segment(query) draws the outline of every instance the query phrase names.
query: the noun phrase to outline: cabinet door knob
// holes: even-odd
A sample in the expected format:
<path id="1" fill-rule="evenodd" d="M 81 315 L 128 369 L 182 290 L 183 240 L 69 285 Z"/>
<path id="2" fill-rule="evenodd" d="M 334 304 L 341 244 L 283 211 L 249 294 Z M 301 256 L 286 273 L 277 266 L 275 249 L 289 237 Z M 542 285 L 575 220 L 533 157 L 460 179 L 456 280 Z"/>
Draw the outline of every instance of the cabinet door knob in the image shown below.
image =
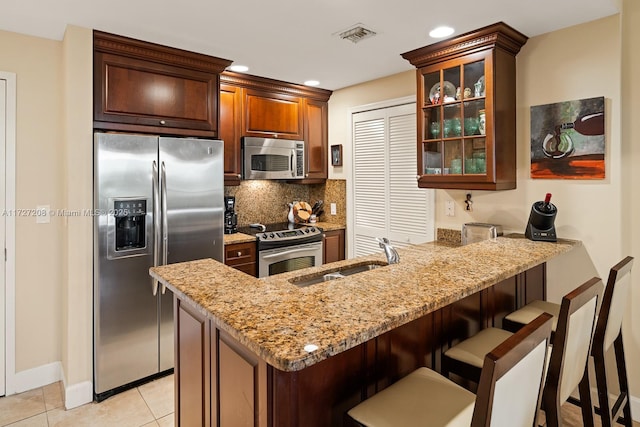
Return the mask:
<path id="1" fill-rule="evenodd" d="M 241 174 L 237 174 L 238 179 L 241 179 Z"/>
<path id="2" fill-rule="evenodd" d="M 165 120 L 160 120 L 160 122 L 158 122 L 162 125 L 165 125 L 166 124 Z"/>
<path id="3" fill-rule="evenodd" d="M 308 178 L 309 176 L 308 172 L 306 175 L 305 173 L 305 178 Z"/>
<path id="4" fill-rule="evenodd" d="M 419 180 L 420 180 L 420 175 L 416 175 L 416 179 Z"/>
<path id="5" fill-rule="evenodd" d="M 242 254 L 239 250 L 237 253 L 238 258 L 239 257 L 243 256 L 242 255 Z"/>

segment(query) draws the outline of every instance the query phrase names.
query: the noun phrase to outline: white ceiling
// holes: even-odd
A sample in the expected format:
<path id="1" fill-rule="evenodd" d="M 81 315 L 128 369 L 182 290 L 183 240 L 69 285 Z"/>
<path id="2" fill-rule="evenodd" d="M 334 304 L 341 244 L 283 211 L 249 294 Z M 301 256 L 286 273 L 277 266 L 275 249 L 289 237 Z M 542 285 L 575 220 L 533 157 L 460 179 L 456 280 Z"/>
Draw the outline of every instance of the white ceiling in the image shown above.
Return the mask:
<path id="1" fill-rule="evenodd" d="M 444 1 L 422 0 L 243 0 L 224 1 L 210 0 L 26 0 L 0 2 L 0 29 L 53 39 L 61 40 L 67 24 L 95 29 L 224 58 L 250 67 L 249 73 L 299 84 L 309 79 L 320 80 L 320 87 L 333 90 L 411 69 L 411 65 L 399 54 L 436 42 L 427 35 L 434 26 L 445 24 L 453 27 L 458 35 L 502 20 L 529 37 L 618 13 L 618 0 L 448 0 Z M 377 32 L 376 36 L 354 44 L 335 35 L 359 22 Z M 575 49 L 589 49 L 585 45 Z"/>

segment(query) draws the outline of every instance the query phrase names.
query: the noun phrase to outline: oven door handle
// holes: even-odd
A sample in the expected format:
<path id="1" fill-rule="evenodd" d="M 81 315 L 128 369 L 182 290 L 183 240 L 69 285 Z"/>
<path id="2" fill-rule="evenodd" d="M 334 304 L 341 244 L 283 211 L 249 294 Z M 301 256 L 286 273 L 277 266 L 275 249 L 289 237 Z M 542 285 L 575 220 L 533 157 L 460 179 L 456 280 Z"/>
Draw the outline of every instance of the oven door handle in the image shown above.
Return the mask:
<path id="1" fill-rule="evenodd" d="M 286 251 L 280 252 L 273 254 L 265 255 L 261 256 L 261 259 L 268 260 L 268 259 L 277 258 L 288 255 L 297 253 L 304 252 L 314 251 L 314 248 L 304 247 L 306 248 L 302 248 L 292 249 Z"/>

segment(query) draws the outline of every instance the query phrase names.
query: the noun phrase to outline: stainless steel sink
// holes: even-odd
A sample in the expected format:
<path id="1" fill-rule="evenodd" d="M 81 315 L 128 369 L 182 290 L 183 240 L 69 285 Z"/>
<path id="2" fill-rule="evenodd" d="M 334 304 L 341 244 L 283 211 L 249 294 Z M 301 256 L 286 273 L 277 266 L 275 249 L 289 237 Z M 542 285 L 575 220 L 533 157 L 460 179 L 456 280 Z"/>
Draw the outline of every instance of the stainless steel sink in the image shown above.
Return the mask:
<path id="1" fill-rule="evenodd" d="M 345 267 L 336 271 L 320 274 L 316 276 L 301 278 L 295 278 L 290 280 L 291 283 L 299 287 L 305 287 L 319 283 L 339 279 L 356 274 L 373 270 L 388 264 L 376 262 L 372 262 L 364 264 Z"/>

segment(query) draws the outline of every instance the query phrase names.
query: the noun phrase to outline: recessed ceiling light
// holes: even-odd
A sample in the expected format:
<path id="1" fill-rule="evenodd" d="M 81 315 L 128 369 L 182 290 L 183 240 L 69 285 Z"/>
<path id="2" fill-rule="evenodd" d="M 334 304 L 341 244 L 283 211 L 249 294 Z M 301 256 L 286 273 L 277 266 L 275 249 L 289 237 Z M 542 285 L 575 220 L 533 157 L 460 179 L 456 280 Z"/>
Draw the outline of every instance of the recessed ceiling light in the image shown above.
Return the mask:
<path id="1" fill-rule="evenodd" d="M 304 82 L 304 85 L 311 86 L 317 86 L 321 83 L 319 81 L 315 80 L 308 80 Z"/>
<path id="2" fill-rule="evenodd" d="M 245 72 L 249 70 L 249 67 L 244 65 L 232 65 L 227 68 L 231 71 L 238 72 Z"/>
<path id="3" fill-rule="evenodd" d="M 429 36 L 433 38 L 442 38 L 450 35 L 453 34 L 454 30 L 453 28 L 446 26 L 439 26 L 429 32 Z"/>

